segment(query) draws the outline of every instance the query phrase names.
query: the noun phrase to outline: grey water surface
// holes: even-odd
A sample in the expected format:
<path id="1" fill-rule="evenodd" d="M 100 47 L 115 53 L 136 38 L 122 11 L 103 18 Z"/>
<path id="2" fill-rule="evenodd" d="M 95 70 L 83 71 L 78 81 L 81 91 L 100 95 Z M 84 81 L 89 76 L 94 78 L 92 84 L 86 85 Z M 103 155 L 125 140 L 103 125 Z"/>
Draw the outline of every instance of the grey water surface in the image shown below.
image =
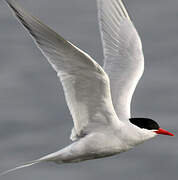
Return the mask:
<path id="1" fill-rule="evenodd" d="M 49 153 L 54 152 L 69 144 L 70 131 L 73 125 L 71 117 L 64 98 L 62 87 L 54 71 L 43 56 L 36 47 L 27 33 L 16 20 L 4 2 L 0 0 L 0 171 L 6 170 L 29 160 L 33 160 Z M 158 121 L 162 127 L 176 134 L 178 130 L 178 0 L 125 0 L 131 16 L 137 28 L 142 39 L 145 57 L 145 72 L 138 86 L 132 102 L 132 109 L 133 117 L 147 117 L 152 118 Z M 78 164 L 56 165 L 52 163 L 46 164 L 40 164 L 21 170 L 0 178 L 6 180 L 86 180 L 96 179 L 97 180 L 143 180 L 159 180 L 178 179 L 178 137 L 159 136 L 155 139 L 149 141 L 128 152 L 109 158 L 83 162 Z M 19 3 L 32 14 L 38 17 L 62 36 L 87 52 L 102 65 L 102 49 L 97 21 L 97 12 L 95 0 L 18 0 Z"/>

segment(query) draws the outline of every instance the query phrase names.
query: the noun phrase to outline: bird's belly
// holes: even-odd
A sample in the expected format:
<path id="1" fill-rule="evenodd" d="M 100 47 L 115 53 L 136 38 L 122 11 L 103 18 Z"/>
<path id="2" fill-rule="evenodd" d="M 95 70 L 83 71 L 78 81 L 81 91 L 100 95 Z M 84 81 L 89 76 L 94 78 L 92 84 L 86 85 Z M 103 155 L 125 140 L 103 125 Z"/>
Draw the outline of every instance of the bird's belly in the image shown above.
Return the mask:
<path id="1" fill-rule="evenodd" d="M 99 159 L 99 158 L 103 158 L 111 156 L 118 154 L 119 153 L 105 153 L 101 152 L 103 153 L 93 153 L 80 155 L 73 157 L 69 158 L 69 157 L 65 159 L 61 160 L 61 159 L 59 160 L 54 161 L 58 164 L 65 163 L 76 163 L 88 160 Z"/>
<path id="2" fill-rule="evenodd" d="M 118 145 L 118 140 L 113 137 L 107 138 L 109 137 L 102 134 L 97 135 L 95 134 L 82 140 L 78 142 L 74 143 L 66 149 L 63 150 L 55 161 L 57 163 L 75 163 L 83 161 L 101 158 L 112 156 L 128 150 L 132 147 L 129 146 L 124 146 L 119 143 Z"/>

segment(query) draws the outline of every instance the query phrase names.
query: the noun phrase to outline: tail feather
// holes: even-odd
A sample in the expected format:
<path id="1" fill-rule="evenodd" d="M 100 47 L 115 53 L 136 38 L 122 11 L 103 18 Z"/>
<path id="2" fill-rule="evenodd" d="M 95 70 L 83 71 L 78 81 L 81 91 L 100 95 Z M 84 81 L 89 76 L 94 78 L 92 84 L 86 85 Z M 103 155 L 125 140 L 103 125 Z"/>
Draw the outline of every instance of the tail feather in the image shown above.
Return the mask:
<path id="1" fill-rule="evenodd" d="M 42 162 L 42 160 L 40 159 L 32 161 L 26 163 L 22 165 L 9 170 L 5 171 L 1 173 L 0 172 L 0 176 L 3 176 L 7 174 L 15 171 L 23 168 L 31 166 L 38 163 Z"/>
<path id="2" fill-rule="evenodd" d="M 32 161 L 30 161 L 22 165 L 9 170 L 5 171 L 1 173 L 0 172 L 0 176 L 3 176 L 7 174 L 23 168 L 27 167 L 43 162 L 47 162 L 51 161 L 55 162 L 56 157 L 59 157 L 59 153 L 60 155 L 59 150 L 58 152 L 52 153 L 42 157 L 36 160 Z M 61 161 L 56 162 L 59 164 L 60 164 L 63 162 Z"/>

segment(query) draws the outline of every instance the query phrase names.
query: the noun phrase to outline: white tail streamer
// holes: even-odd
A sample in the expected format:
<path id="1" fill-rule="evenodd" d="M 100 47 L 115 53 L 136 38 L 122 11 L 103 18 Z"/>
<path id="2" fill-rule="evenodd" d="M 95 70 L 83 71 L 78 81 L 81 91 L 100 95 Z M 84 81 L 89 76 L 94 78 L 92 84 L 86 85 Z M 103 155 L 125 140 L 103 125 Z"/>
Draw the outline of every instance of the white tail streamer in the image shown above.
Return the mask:
<path id="1" fill-rule="evenodd" d="M 10 169 L 1 173 L 0 172 L 0 176 L 3 176 L 7 174 L 15 171 L 23 168 L 28 167 L 41 162 L 44 161 L 42 159 L 38 159 L 38 160 L 31 161 L 24 164 L 20 166 L 16 167 L 12 169 Z"/>

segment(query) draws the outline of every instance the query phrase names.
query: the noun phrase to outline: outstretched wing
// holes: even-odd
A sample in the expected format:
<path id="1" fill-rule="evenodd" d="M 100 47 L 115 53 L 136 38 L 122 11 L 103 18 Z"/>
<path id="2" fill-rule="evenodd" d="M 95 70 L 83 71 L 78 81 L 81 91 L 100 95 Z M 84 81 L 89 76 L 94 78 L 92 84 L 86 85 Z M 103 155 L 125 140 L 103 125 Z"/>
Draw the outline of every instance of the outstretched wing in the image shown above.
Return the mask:
<path id="1" fill-rule="evenodd" d="M 117 121 L 117 116 L 115 112 L 113 107 L 110 92 L 109 79 L 104 71 L 92 58 L 69 42 L 65 40 L 60 36 L 48 27 L 35 18 L 28 14 L 21 8 L 17 4 L 14 0 L 6 0 L 9 6 L 13 11 L 18 19 L 22 24 L 29 32 L 33 38 L 39 48 L 52 66 L 56 71 L 62 83 L 67 103 L 74 121 L 74 128 L 75 136 L 80 136 L 83 130 L 85 134 L 85 129 L 90 130 L 92 126 L 92 128 L 113 123 L 112 121 Z"/>
<path id="2" fill-rule="evenodd" d="M 104 53 L 104 70 L 108 75 L 110 79 L 111 93 L 113 104 L 116 112 L 120 120 L 128 120 L 130 117 L 130 109 L 131 99 L 137 84 L 139 80 L 142 75 L 144 68 L 144 58 L 142 50 L 142 45 L 138 34 L 132 22 L 131 21 L 122 1 L 120 0 L 97 0 L 98 4 L 98 14 L 102 40 Z"/>

